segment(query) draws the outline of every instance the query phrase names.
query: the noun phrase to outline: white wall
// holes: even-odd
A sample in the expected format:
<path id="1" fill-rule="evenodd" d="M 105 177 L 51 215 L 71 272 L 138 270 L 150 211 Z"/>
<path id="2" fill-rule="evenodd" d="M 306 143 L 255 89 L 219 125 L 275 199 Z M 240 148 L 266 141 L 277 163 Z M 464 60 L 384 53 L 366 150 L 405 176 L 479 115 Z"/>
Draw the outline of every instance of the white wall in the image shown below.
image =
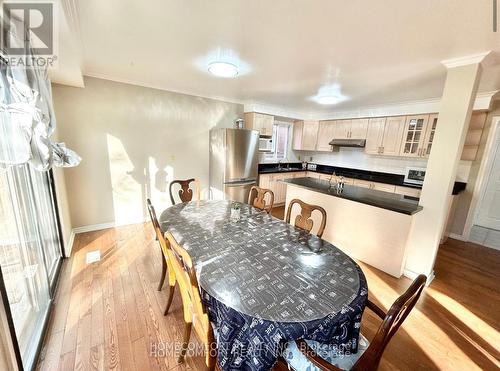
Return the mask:
<path id="1" fill-rule="evenodd" d="M 231 127 L 235 119 L 243 116 L 243 106 L 235 104 L 93 78 L 85 78 L 85 88 L 77 88 L 59 85 L 53 85 L 53 98 L 58 124 L 59 138 L 84 158 L 78 167 L 65 169 L 64 173 L 71 221 L 74 228 L 91 225 L 112 223 L 121 224 L 140 222 L 147 218 L 145 199 L 150 196 L 159 210 L 170 204 L 168 193 L 168 182 L 173 179 L 199 178 L 202 188 L 208 188 L 209 150 L 209 130 L 213 127 Z"/>

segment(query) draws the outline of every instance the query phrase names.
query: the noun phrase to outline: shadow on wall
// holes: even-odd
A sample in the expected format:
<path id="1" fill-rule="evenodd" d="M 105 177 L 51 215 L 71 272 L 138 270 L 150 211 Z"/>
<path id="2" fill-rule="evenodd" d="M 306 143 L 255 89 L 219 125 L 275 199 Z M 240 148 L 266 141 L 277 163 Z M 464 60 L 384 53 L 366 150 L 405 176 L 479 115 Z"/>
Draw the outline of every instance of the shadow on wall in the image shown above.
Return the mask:
<path id="1" fill-rule="evenodd" d="M 73 227 L 110 223 L 121 225 L 142 222 L 147 218 L 146 198 L 151 198 L 156 208 L 160 211 L 170 205 L 168 187 L 171 180 L 176 179 L 199 178 L 202 188 L 202 197 L 208 195 L 209 130 L 214 127 L 231 127 L 235 119 L 243 116 L 243 106 L 235 104 L 87 77 L 84 89 L 55 85 L 53 89 L 54 101 L 61 139 L 74 148 L 84 158 L 80 166 L 64 170 Z"/>

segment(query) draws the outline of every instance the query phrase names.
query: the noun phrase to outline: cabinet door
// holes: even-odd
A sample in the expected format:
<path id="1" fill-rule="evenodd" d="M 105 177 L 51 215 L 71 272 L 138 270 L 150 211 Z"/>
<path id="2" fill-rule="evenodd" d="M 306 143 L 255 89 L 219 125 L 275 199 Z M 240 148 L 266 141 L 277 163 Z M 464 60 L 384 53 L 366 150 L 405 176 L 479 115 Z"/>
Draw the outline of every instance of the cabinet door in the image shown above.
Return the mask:
<path id="1" fill-rule="evenodd" d="M 401 186 L 396 186 L 395 193 L 398 194 L 404 195 L 406 196 L 415 197 L 419 198 L 421 194 L 421 190 L 416 188 L 407 187 Z"/>
<path id="2" fill-rule="evenodd" d="M 261 135 L 272 136 L 273 134 L 274 116 L 261 114 L 258 114 L 259 128 L 260 133 Z"/>
<path id="3" fill-rule="evenodd" d="M 372 188 L 372 182 L 367 181 L 358 179 L 354 179 L 354 185 L 359 187 L 368 188 Z"/>
<path id="4" fill-rule="evenodd" d="M 372 188 L 376 190 L 385 191 L 385 192 L 394 193 L 397 186 L 383 183 L 374 182 Z"/>
<path id="5" fill-rule="evenodd" d="M 416 116 L 407 116 L 405 126 L 404 125 L 403 141 L 400 152 L 400 156 L 411 157 L 420 157 L 421 152 L 423 147 L 425 133 L 427 126 L 429 115 L 420 115 Z"/>
<path id="6" fill-rule="evenodd" d="M 398 156 L 400 153 L 401 143 L 403 138 L 403 134 L 405 126 L 405 116 L 397 116 L 395 117 L 388 117 L 387 116 L 384 131 L 381 154 L 389 156 Z"/>
<path id="7" fill-rule="evenodd" d="M 318 134 L 319 122 L 317 121 L 303 121 L 302 144 L 302 150 L 314 151 L 316 148 L 317 138 Z"/>
<path id="8" fill-rule="evenodd" d="M 334 137 L 335 121 L 320 121 L 319 124 L 318 134 L 318 138 L 316 148 L 317 151 L 331 151 L 332 149 L 329 143 Z"/>
<path id="9" fill-rule="evenodd" d="M 386 118 L 385 117 L 381 118 L 374 118 L 370 119 L 368 124 L 366 140 L 365 153 L 370 154 L 380 154 L 383 140 Z"/>
<path id="10" fill-rule="evenodd" d="M 351 128 L 351 120 L 336 120 L 334 126 L 334 138 L 337 139 L 348 139 L 350 134 Z"/>
<path id="11" fill-rule="evenodd" d="M 424 143 L 421 152 L 421 157 L 423 157 L 428 158 L 430 154 L 435 133 L 437 126 L 438 119 L 438 115 L 436 114 L 430 114 L 429 118 L 424 139 Z"/>
<path id="12" fill-rule="evenodd" d="M 369 119 L 353 119 L 351 123 L 351 126 L 350 139 L 366 139 L 367 137 L 367 132 Z"/>
<path id="13" fill-rule="evenodd" d="M 319 173 L 308 171 L 307 173 L 307 177 L 311 177 L 314 178 L 319 179 L 320 175 Z"/>
<path id="14" fill-rule="evenodd" d="M 304 126 L 303 121 L 295 121 L 293 125 L 293 149 L 296 150 L 302 150 L 303 136 L 303 128 Z"/>

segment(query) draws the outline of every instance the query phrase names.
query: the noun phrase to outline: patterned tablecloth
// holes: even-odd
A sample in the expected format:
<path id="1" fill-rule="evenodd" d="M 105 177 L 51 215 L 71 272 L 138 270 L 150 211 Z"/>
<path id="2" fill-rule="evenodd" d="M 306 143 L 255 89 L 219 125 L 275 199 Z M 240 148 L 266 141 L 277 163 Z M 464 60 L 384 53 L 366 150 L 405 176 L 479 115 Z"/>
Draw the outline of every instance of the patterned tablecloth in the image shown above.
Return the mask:
<path id="1" fill-rule="evenodd" d="M 242 204 L 239 221 L 230 220 L 231 201 L 196 201 L 170 207 L 161 214 L 160 223 L 163 232 L 169 231 L 180 245 L 189 251 L 195 265 L 200 286 L 211 320 L 218 329 L 218 364 L 224 370 L 269 370 L 275 363 L 281 347 L 287 341 L 303 338 L 331 344 L 339 348 L 339 352 L 356 352 L 361 319 L 367 298 L 367 284 L 363 273 L 355 262 L 333 245 L 254 208 Z"/>

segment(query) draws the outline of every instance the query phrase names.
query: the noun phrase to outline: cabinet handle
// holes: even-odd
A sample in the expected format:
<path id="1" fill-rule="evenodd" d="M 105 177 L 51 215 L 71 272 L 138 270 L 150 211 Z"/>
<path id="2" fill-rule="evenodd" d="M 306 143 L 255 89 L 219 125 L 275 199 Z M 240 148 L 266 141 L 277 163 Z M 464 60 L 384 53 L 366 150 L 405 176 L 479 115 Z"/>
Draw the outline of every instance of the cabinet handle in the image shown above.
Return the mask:
<path id="1" fill-rule="evenodd" d="M 381 152 L 383 155 L 385 147 L 383 145 L 381 148 Z"/>

